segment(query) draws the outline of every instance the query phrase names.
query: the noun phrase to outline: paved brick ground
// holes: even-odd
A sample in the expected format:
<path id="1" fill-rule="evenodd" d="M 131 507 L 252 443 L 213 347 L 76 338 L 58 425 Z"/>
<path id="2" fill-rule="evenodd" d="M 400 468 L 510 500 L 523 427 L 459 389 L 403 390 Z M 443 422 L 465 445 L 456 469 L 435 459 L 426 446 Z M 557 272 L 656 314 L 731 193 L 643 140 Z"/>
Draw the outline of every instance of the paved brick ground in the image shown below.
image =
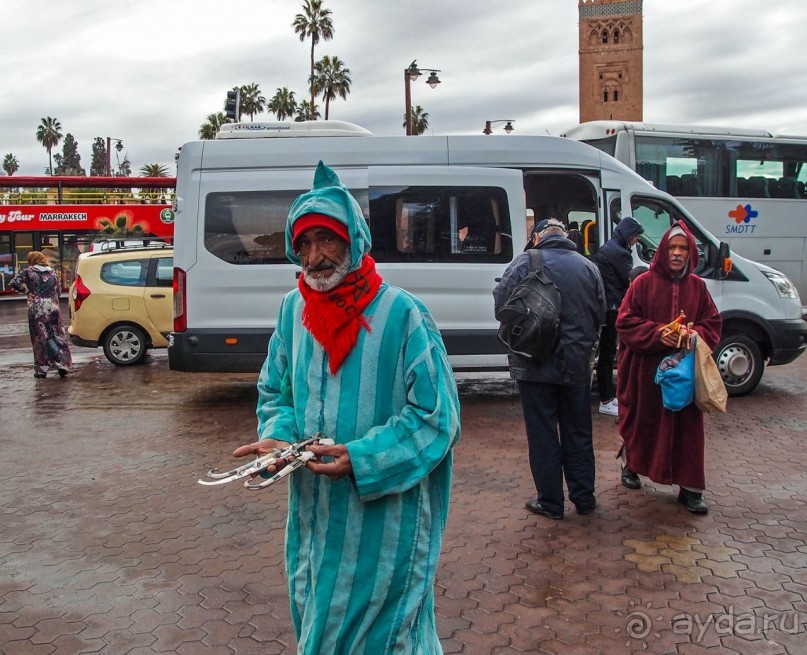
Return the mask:
<path id="1" fill-rule="evenodd" d="M 282 558 L 286 487 L 252 494 L 237 486 L 207 490 L 194 482 L 209 466 L 227 463 L 230 450 L 251 438 L 255 426 L 252 376 L 185 375 L 169 372 L 162 352 L 141 368 L 117 369 L 99 357 L 81 359 L 77 373 L 63 380 L 34 380 L 27 362 L 4 367 L 0 419 L 0 652 L 5 655 L 79 654 L 290 654 L 295 651 Z M 485 396 L 463 387 L 464 434 L 457 451 L 452 507 L 436 588 L 437 614 L 445 652 L 487 655 L 526 653 L 597 655 L 635 653 L 800 655 L 807 652 L 807 458 L 805 454 L 807 357 L 792 365 L 770 369 L 755 394 L 731 401 L 728 415 L 707 416 L 708 516 L 691 515 L 675 502 L 675 489 L 652 484 L 633 492 L 620 486 L 615 456 L 619 443 L 613 418 L 595 415 L 599 510 L 581 518 L 567 502 L 567 517 L 559 523 L 527 513 L 522 504 L 534 492 L 524 456 L 525 442 L 520 411 L 512 408 L 508 384 Z"/>

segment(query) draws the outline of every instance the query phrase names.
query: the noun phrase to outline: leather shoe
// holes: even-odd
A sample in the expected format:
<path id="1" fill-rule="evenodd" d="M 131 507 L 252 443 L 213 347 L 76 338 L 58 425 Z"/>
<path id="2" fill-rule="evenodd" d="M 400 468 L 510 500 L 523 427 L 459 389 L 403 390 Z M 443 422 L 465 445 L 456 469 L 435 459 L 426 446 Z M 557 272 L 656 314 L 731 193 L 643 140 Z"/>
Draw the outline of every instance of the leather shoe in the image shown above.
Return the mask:
<path id="1" fill-rule="evenodd" d="M 545 507 L 538 499 L 531 499 L 525 502 L 525 506 L 530 512 L 555 520 L 559 520 L 563 518 L 563 513 L 554 512 Z"/>
<path id="2" fill-rule="evenodd" d="M 695 492 L 682 488 L 681 487 L 678 497 L 678 501 L 684 504 L 688 511 L 699 514 L 705 514 L 709 511 L 708 507 L 704 501 L 702 493 Z"/>
<path id="3" fill-rule="evenodd" d="M 580 515 L 587 515 L 592 513 L 596 509 L 597 505 L 596 500 L 589 503 L 585 503 L 575 504 L 576 512 Z"/>
<path id="4" fill-rule="evenodd" d="M 641 489 L 642 484 L 638 475 L 626 466 L 623 466 L 621 470 L 621 481 L 623 486 L 630 489 Z"/>

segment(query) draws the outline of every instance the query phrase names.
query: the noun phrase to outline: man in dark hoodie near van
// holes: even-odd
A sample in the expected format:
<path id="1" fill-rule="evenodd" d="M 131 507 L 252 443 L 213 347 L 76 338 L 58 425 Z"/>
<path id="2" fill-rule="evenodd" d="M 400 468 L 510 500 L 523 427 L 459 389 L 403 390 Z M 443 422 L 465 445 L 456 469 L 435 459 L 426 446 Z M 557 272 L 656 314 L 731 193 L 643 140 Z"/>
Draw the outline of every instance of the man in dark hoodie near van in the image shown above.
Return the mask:
<path id="1" fill-rule="evenodd" d="M 600 400 L 599 411 L 604 414 L 618 416 L 618 406 L 613 379 L 613 370 L 617 347 L 617 333 L 615 325 L 618 311 L 629 285 L 629 275 L 633 267 L 632 248 L 645 230 L 638 221 L 630 216 L 626 216 L 617 224 L 612 237 L 598 249 L 591 259 L 599 269 L 604 285 L 607 307 L 606 321 L 600 334 L 599 353 L 596 369 L 598 388 Z"/>

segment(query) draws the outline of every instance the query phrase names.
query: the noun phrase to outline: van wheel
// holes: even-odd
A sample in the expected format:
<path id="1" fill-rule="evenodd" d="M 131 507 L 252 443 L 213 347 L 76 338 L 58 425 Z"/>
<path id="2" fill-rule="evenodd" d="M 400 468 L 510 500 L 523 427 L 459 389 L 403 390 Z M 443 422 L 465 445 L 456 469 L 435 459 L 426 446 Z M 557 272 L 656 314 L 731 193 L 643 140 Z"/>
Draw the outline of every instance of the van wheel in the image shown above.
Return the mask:
<path id="1" fill-rule="evenodd" d="M 760 349 L 756 342 L 744 335 L 738 334 L 731 334 L 726 336 L 718 343 L 713 352 L 714 357 L 721 375 L 726 386 L 729 396 L 743 396 L 754 390 L 761 379 L 764 369 L 764 360 Z"/>
<path id="2" fill-rule="evenodd" d="M 103 349 L 106 356 L 113 364 L 120 366 L 134 365 L 142 361 L 146 353 L 147 345 L 145 334 L 140 328 L 132 325 L 121 325 L 112 329 L 107 333 L 103 343 Z"/>

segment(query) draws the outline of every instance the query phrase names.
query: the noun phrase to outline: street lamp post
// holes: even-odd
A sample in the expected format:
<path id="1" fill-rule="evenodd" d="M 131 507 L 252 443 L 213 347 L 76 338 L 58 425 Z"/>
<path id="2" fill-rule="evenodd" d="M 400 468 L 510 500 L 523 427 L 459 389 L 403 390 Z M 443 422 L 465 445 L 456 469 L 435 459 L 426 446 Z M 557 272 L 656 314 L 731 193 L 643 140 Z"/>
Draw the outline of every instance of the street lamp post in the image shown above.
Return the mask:
<path id="1" fill-rule="evenodd" d="M 406 105 L 405 112 L 406 134 L 408 136 L 413 135 L 411 94 L 410 83 L 418 79 L 422 73 L 415 60 L 413 60 L 409 67 L 404 70 L 405 96 L 405 101 Z M 430 74 L 426 82 L 433 90 L 441 82 L 437 75 L 440 69 L 433 69 L 426 67 Z"/>
<path id="2" fill-rule="evenodd" d="M 492 125 L 500 123 L 506 123 L 503 129 L 509 135 L 514 129 L 512 124 L 516 121 L 513 119 L 498 119 L 496 120 L 489 120 L 485 122 L 485 126 L 483 130 L 483 134 L 490 135 L 492 131 Z"/>
<path id="3" fill-rule="evenodd" d="M 113 139 L 116 141 L 115 148 L 119 154 L 123 149 L 123 145 L 121 139 L 110 137 L 106 137 L 106 165 L 106 175 L 111 177 L 111 142 Z"/>

